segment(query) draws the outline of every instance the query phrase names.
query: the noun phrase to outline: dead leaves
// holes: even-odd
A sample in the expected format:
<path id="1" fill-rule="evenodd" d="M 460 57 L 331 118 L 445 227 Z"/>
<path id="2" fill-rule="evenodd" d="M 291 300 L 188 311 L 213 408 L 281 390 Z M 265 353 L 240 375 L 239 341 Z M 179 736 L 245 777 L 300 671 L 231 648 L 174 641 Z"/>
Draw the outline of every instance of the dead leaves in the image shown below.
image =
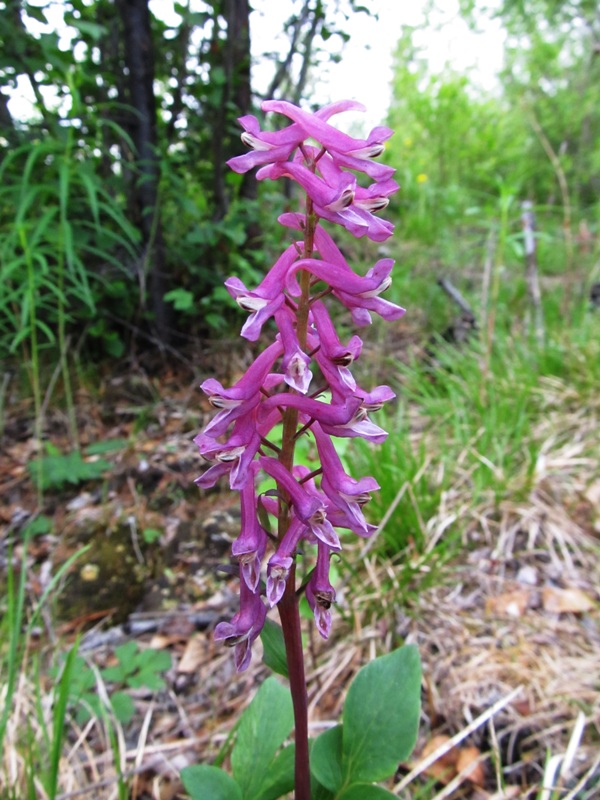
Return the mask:
<path id="1" fill-rule="evenodd" d="M 592 611 L 596 606 L 594 600 L 584 591 L 577 587 L 561 588 L 549 585 L 542 588 L 541 592 L 534 589 L 518 589 L 487 598 L 485 608 L 488 615 L 504 617 L 520 618 L 539 609 L 548 614 L 581 614 Z"/>
<path id="2" fill-rule="evenodd" d="M 446 785 L 452 781 L 460 775 L 462 781 L 467 780 L 474 786 L 483 787 L 485 782 L 485 771 L 480 750 L 476 746 L 450 746 L 451 738 L 446 735 L 436 735 L 427 742 L 422 751 L 422 760 L 426 759 L 439 750 L 441 755 L 425 770 L 425 774 L 439 782 Z"/>
<path id="3" fill-rule="evenodd" d="M 563 589 L 550 586 L 542 588 L 542 606 L 545 611 L 552 614 L 573 613 L 577 614 L 591 611 L 595 606 L 594 602 L 585 592 L 578 588 L 569 588 Z"/>

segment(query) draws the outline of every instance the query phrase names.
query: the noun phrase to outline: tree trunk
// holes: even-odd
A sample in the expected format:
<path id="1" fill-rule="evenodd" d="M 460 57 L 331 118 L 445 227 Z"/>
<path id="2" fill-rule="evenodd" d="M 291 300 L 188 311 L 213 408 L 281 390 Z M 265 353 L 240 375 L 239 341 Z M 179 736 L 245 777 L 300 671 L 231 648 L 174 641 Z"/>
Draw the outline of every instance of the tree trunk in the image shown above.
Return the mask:
<path id="1" fill-rule="evenodd" d="M 227 37 L 222 46 L 216 39 L 213 44 L 213 50 L 220 55 L 221 63 L 212 65 L 222 67 L 225 79 L 223 84 L 220 105 L 216 111 L 213 144 L 215 215 L 216 219 L 222 219 L 227 212 L 228 200 L 225 185 L 226 160 L 239 153 L 238 139 L 231 136 L 231 104 L 235 107 L 237 117 L 249 113 L 251 105 L 250 69 L 251 65 L 249 19 L 250 9 L 248 0 L 223 0 L 220 11 L 225 19 L 227 27 Z M 244 198 L 253 200 L 256 196 L 256 180 L 252 171 L 244 176 L 241 193 Z"/>
<path id="2" fill-rule="evenodd" d="M 130 133 L 135 146 L 138 175 L 135 193 L 139 214 L 144 256 L 142 268 L 148 283 L 150 307 L 154 315 L 154 323 L 158 339 L 165 344 L 169 340 L 170 306 L 163 300 L 168 287 L 160 210 L 158 202 L 159 162 L 157 147 L 156 102 L 154 91 L 154 55 L 151 31 L 151 17 L 147 0 L 116 0 L 123 24 L 124 34 L 124 61 L 128 72 L 129 92 L 129 101 L 134 110 L 130 120 Z"/>

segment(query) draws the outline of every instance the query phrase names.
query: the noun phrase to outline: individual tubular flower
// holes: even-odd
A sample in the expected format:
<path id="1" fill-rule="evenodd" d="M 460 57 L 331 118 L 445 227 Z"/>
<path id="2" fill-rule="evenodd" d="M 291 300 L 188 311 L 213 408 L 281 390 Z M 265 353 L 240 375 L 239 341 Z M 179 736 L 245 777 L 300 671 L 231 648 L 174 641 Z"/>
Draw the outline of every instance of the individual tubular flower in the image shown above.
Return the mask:
<path id="1" fill-rule="evenodd" d="M 298 518 L 294 518 L 290 523 L 288 529 L 279 544 L 276 551 L 268 561 L 267 571 L 266 598 L 271 607 L 277 604 L 283 595 L 299 542 L 307 530 L 307 525 Z"/>
<path id="2" fill-rule="evenodd" d="M 260 334 L 262 327 L 285 302 L 285 296 L 283 290 L 285 275 L 298 256 L 298 250 L 296 245 L 291 245 L 286 249 L 258 287 L 253 291 L 249 291 L 239 278 L 233 277 L 226 279 L 225 285 L 229 293 L 242 309 L 250 312 L 250 316 L 242 328 L 241 335 L 252 341 L 256 341 Z"/>
<path id="3" fill-rule="evenodd" d="M 231 389 L 225 389 L 220 382 L 214 379 L 208 379 L 201 384 L 201 388 L 208 397 L 211 405 L 216 408 L 222 409 L 208 424 L 204 430 L 204 434 L 216 437 L 224 434 L 231 423 L 257 406 L 260 401 L 262 388 L 275 361 L 282 353 L 282 346 L 281 342 L 275 342 L 260 354 L 241 379 Z"/>
<path id="4" fill-rule="evenodd" d="M 370 499 L 370 492 L 378 490 L 379 486 L 373 477 L 366 477 L 356 480 L 345 473 L 339 456 L 329 436 L 325 434 L 319 424 L 315 423 L 312 427 L 323 471 L 321 483 L 321 489 L 328 498 L 332 506 L 342 513 L 348 522 L 347 526 L 360 536 L 365 537 L 369 536 L 371 532 L 362 512 L 362 508 Z"/>
<path id="5" fill-rule="evenodd" d="M 241 488 L 247 478 L 250 466 L 260 446 L 261 438 L 256 422 L 254 414 L 248 414 L 235 422 L 231 435 L 227 441 L 222 444 L 216 441 L 212 436 L 202 433 L 195 437 L 194 441 L 199 447 L 201 453 L 207 460 L 217 462 L 194 482 L 202 488 L 209 488 L 215 485 L 216 481 L 225 474 L 230 474 L 230 488 L 235 489 Z"/>
<path id="6" fill-rule="evenodd" d="M 293 389 L 303 394 L 307 393 L 312 377 L 312 373 L 309 368 L 311 359 L 301 350 L 294 325 L 295 318 L 290 309 L 284 307 L 274 314 L 276 323 L 280 331 L 280 338 L 283 345 L 283 352 L 282 365 L 285 383 Z"/>
<path id="7" fill-rule="evenodd" d="M 300 145 L 310 134 L 298 124 L 293 124 L 277 132 L 261 131 L 259 121 L 253 115 L 247 115 L 237 119 L 245 130 L 241 137 L 244 143 L 252 152 L 230 159 L 227 163 L 236 173 L 244 173 L 257 166 L 287 159 L 294 149 Z M 317 111 L 314 116 L 325 122 L 335 115 L 344 111 L 352 110 L 365 111 L 364 106 L 354 101 L 340 101 L 328 105 Z M 263 103 L 262 110 L 267 110 Z"/>
<path id="8" fill-rule="evenodd" d="M 390 138 L 393 133 L 391 129 L 381 126 L 374 129 L 366 140 L 356 139 L 330 126 L 317 115 L 311 114 L 286 101 L 271 100 L 263 102 L 262 107 L 263 111 L 274 111 L 283 114 L 298 124 L 306 133 L 310 137 L 318 141 L 332 156 L 348 160 L 353 164 L 352 168 L 366 173 L 373 177 L 371 159 L 381 155 L 384 150 L 383 142 Z M 382 168 L 375 170 L 381 180 L 384 174 L 388 178 L 394 172 L 393 168 L 377 165 Z"/>
<path id="9" fill-rule="evenodd" d="M 340 212 L 352 203 L 356 189 L 356 179 L 353 175 L 341 171 L 335 177 L 331 185 L 302 164 L 294 162 L 280 163 L 261 168 L 256 175 L 258 180 L 267 178 L 274 179 L 282 177 L 289 177 L 296 181 L 306 192 L 317 206 L 327 209 L 331 213 Z"/>
<path id="10" fill-rule="evenodd" d="M 260 633 L 264 625 L 267 610 L 259 594 L 252 591 L 248 586 L 244 578 L 240 574 L 240 609 L 229 622 L 221 622 L 215 627 L 213 638 L 217 641 L 223 641 L 226 646 L 234 648 L 236 670 L 241 671 L 246 669 L 250 662 L 252 645 Z"/>
<path id="11" fill-rule="evenodd" d="M 327 639 L 330 633 L 332 620 L 330 608 L 335 601 L 336 595 L 335 591 L 329 580 L 329 570 L 331 551 L 325 544 L 319 541 L 316 566 L 306 587 L 306 597 L 315 617 L 317 628 L 322 637 Z"/>
<path id="12" fill-rule="evenodd" d="M 275 408 L 294 408 L 301 412 L 305 420 L 317 420 L 323 424 L 331 426 L 348 424 L 360 409 L 361 401 L 360 397 L 350 397 L 338 404 L 331 404 L 294 394 L 283 393 L 274 395 L 263 401 L 261 405 L 261 415 Z"/>
<path id="13" fill-rule="evenodd" d="M 254 484 L 255 470 L 251 469 L 248 478 L 241 489 L 241 529 L 239 537 L 232 543 L 232 555 L 238 558 L 242 577 L 249 589 L 256 593 L 260 578 L 261 562 L 267 548 L 267 535 L 264 529 L 259 523 L 257 513 L 257 498 Z"/>
<path id="14" fill-rule="evenodd" d="M 317 539 L 321 541 L 330 548 L 336 550 L 341 550 L 341 545 L 338 537 L 327 517 L 327 511 L 325 503 L 318 498 L 307 493 L 288 470 L 276 459 L 268 457 L 260 457 L 259 463 L 263 470 L 277 481 L 278 485 L 282 487 L 288 495 L 296 515 L 311 531 Z"/>

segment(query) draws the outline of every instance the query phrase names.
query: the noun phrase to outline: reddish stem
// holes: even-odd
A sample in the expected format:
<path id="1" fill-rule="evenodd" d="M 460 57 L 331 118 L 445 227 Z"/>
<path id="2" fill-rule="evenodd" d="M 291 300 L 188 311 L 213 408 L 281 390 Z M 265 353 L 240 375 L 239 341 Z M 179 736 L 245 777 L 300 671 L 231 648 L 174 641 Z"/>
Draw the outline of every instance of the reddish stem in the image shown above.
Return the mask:
<path id="1" fill-rule="evenodd" d="M 295 565 L 291 569 L 285 592 L 278 605 L 284 638 L 295 724 L 295 800 L 311 800 L 308 736 L 308 708 L 302 640 L 298 600 L 295 590 Z"/>

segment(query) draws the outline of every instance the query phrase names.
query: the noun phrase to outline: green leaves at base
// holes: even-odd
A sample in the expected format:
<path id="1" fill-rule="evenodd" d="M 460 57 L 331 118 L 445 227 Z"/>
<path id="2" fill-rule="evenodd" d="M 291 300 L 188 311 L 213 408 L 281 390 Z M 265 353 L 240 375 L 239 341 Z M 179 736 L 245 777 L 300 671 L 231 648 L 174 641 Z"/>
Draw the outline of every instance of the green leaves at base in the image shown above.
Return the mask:
<path id="1" fill-rule="evenodd" d="M 405 646 L 368 664 L 360 670 L 349 689 L 344 708 L 343 723 L 326 731 L 312 742 L 310 759 L 313 784 L 313 798 L 320 800 L 383 800 L 394 797 L 391 792 L 373 784 L 394 774 L 399 763 L 408 758 L 416 741 L 420 708 L 421 666 L 418 652 L 415 646 Z M 281 749 L 294 724 L 291 694 L 274 678 L 269 678 L 263 684 L 241 718 L 231 756 L 233 778 L 218 768 L 205 765 L 185 768 L 180 776 L 192 800 L 276 800 L 294 790 L 294 745 Z M 279 625 L 271 629 L 276 648 L 280 633 Z"/>
<path id="2" fill-rule="evenodd" d="M 333 792 L 343 785 L 342 757 L 342 726 L 338 725 L 324 732 L 315 740 L 310 753 L 312 773 L 323 786 Z"/>
<path id="3" fill-rule="evenodd" d="M 186 790 L 193 800 L 244 800 L 240 787 L 230 775 L 217 767 L 206 765 L 196 765 L 184 768 L 181 772 L 181 779 Z"/>
<path id="4" fill-rule="evenodd" d="M 368 664 L 360 670 L 349 689 L 343 712 L 343 724 L 329 730 L 319 736 L 314 743 L 311 752 L 311 766 L 314 777 L 339 800 L 368 800 L 390 796 L 388 792 L 371 784 L 393 775 L 400 762 L 407 759 L 415 745 L 419 723 L 421 672 L 419 654 L 415 646 L 405 646 Z"/>
<path id="5" fill-rule="evenodd" d="M 421 665 L 418 651 L 415 646 L 405 646 L 371 662 L 361 669 L 350 686 L 344 707 L 343 718 L 343 757 L 346 775 L 352 783 L 360 781 L 374 782 L 385 779 L 394 773 L 399 762 L 407 759 L 416 743 L 420 710 Z"/>
<path id="6" fill-rule="evenodd" d="M 205 765 L 193 766 L 182 770 L 181 778 L 192 800 L 276 800 L 294 789 L 294 745 L 279 750 L 293 727 L 293 711 L 290 692 L 274 678 L 269 678 L 262 685 L 252 702 L 243 714 L 238 727 L 235 744 L 231 754 L 232 777 L 217 767 Z"/>
<path id="7" fill-rule="evenodd" d="M 278 764 L 277 752 L 293 727 L 293 709 L 289 689 L 283 686 L 274 678 L 269 678 L 264 683 L 241 719 L 234 748 L 231 756 L 232 772 L 241 789 L 244 800 L 261 800 L 274 795 L 264 792 L 272 786 L 270 773 L 279 765 L 279 773 L 283 764 Z"/>

